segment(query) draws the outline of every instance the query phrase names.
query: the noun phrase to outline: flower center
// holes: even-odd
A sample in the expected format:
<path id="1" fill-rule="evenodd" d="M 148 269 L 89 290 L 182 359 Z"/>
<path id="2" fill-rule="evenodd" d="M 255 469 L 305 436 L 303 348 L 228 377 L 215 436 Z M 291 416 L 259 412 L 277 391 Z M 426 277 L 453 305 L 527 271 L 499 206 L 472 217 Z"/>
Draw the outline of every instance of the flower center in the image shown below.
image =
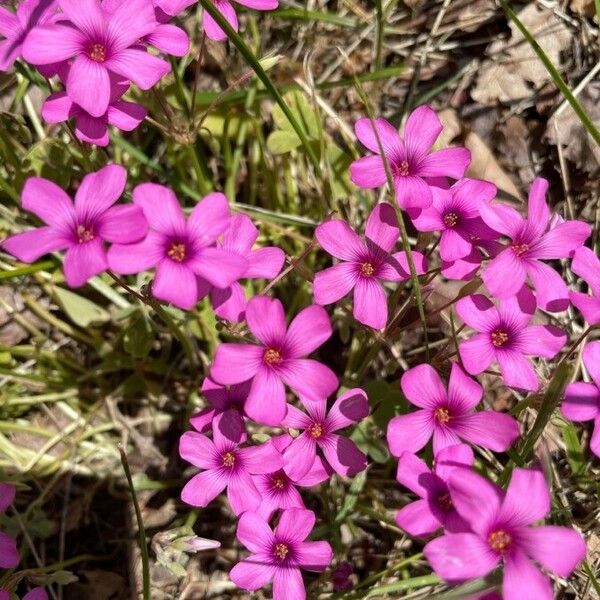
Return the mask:
<path id="1" fill-rule="evenodd" d="M 91 60 L 98 62 L 104 62 L 106 59 L 106 49 L 102 44 L 96 43 L 91 46 L 88 52 L 88 55 Z"/>
<path id="2" fill-rule="evenodd" d="M 437 504 L 442 511 L 447 512 L 452 508 L 451 495 L 447 492 L 437 497 Z"/>
<path id="3" fill-rule="evenodd" d="M 506 531 L 502 530 L 498 530 L 489 534 L 488 539 L 488 543 L 491 548 L 498 553 L 503 554 L 509 549 L 512 539 L 510 535 Z"/>
<path id="4" fill-rule="evenodd" d="M 285 486 L 285 481 L 282 475 L 277 475 L 272 478 L 272 483 L 274 488 L 282 490 Z"/>
<path id="5" fill-rule="evenodd" d="M 321 437 L 322 436 L 324 432 L 324 428 L 322 424 L 314 422 L 309 426 L 308 430 L 309 434 L 313 439 L 317 439 Z"/>
<path id="6" fill-rule="evenodd" d="M 374 275 L 375 271 L 375 270 L 372 264 L 368 262 L 366 262 L 361 264 L 360 271 L 362 276 L 366 277 L 370 277 Z"/>
<path id="7" fill-rule="evenodd" d="M 446 226 L 446 227 L 451 228 L 455 227 L 458 223 L 458 216 L 457 214 L 453 212 L 449 212 L 444 216 L 443 221 Z"/>
<path id="8" fill-rule="evenodd" d="M 184 261 L 186 257 L 186 248 L 185 244 L 177 242 L 173 242 L 170 247 L 167 253 L 168 255 L 173 261 L 180 262 Z"/>
<path id="9" fill-rule="evenodd" d="M 519 243 L 515 242 L 517 243 L 513 243 L 511 247 L 512 247 L 513 251 L 517 257 L 521 256 L 529 250 L 529 245 L 524 243 Z"/>
<path id="10" fill-rule="evenodd" d="M 235 455 L 231 452 L 227 452 L 222 455 L 222 462 L 224 467 L 232 469 L 235 463 Z"/>
<path id="11" fill-rule="evenodd" d="M 400 176 L 404 177 L 409 175 L 409 163 L 404 160 L 396 164 L 396 174 Z"/>
<path id="12" fill-rule="evenodd" d="M 444 407 L 439 407 L 434 410 L 434 415 L 439 424 L 446 424 L 450 421 L 451 417 L 448 409 Z"/>
<path id="13" fill-rule="evenodd" d="M 83 225 L 78 225 L 77 230 L 77 235 L 79 243 L 83 243 L 87 242 L 92 241 L 95 237 L 94 233 L 91 228 L 87 228 Z"/>
<path id="14" fill-rule="evenodd" d="M 492 344 L 496 347 L 501 347 L 505 345 L 509 339 L 509 335 L 505 331 L 499 330 L 495 330 L 491 335 Z"/>
<path id="15" fill-rule="evenodd" d="M 265 351 L 264 356 L 264 361 L 270 365 L 274 365 L 278 364 L 282 362 L 282 356 L 280 351 L 272 348 L 270 348 Z"/>
<path id="16" fill-rule="evenodd" d="M 282 543 L 277 543 L 275 547 L 274 554 L 275 552 L 276 557 L 282 560 L 286 559 L 289 553 L 289 549 L 287 545 Z"/>

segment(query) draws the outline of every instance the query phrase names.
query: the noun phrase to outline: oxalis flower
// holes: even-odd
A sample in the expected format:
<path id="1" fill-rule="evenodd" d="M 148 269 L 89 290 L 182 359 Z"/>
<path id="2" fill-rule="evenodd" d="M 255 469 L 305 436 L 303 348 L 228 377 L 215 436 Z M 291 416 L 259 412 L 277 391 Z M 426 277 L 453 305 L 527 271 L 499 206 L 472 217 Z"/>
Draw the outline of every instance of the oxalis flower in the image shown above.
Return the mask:
<path id="1" fill-rule="evenodd" d="M 159 57 L 149 54 L 139 44 L 139 40 L 152 33 L 157 27 L 153 5 L 147 0 L 129 0 L 120 4 L 111 15 L 104 11 L 99 0 L 57 0 L 67 22 L 37 26 L 29 34 L 23 47 L 23 58 L 34 65 L 43 65 L 60 62 L 74 58 L 67 81 L 66 90 L 70 98 L 92 116 L 99 117 L 106 113 L 109 105 L 111 88 L 109 74 L 113 73 L 133 82 L 142 89 L 149 89 L 170 70 L 169 64 Z"/>
<path id="2" fill-rule="evenodd" d="M 508 415 L 492 411 L 474 411 L 483 397 L 483 388 L 474 380 L 467 376 L 463 370 L 457 363 L 453 363 L 447 391 L 437 372 L 429 364 L 420 364 L 404 373 L 401 380 L 401 388 L 408 401 L 422 410 L 394 417 L 389 423 L 387 433 L 388 444 L 393 455 L 399 456 L 404 452 L 418 452 L 433 436 L 433 447 L 435 455 L 443 449 L 460 443 L 460 439 L 500 452 L 509 448 L 519 435 L 519 428 L 516 420 Z"/>
<path id="3" fill-rule="evenodd" d="M 74 204 L 64 191 L 51 181 L 36 176 L 26 181 L 22 194 L 22 206 L 45 222 L 46 226 L 30 230 L 10 237 L 1 244 L 5 250 L 24 262 L 31 263 L 46 253 L 67 249 L 63 264 L 66 281 L 71 288 L 81 286 L 92 277 L 106 270 L 108 266 L 105 242 L 128 244 L 139 240 L 145 235 L 148 227 L 140 207 L 129 205 L 113 206 L 124 191 L 127 174 L 123 166 L 109 165 L 100 170 L 85 176 L 76 192 Z"/>
<path id="4" fill-rule="evenodd" d="M 326 460 L 336 473 L 343 476 L 353 476 L 366 468 L 367 464 L 366 456 L 358 449 L 354 442 L 336 432 L 358 422 L 369 414 L 368 397 L 362 389 L 356 388 L 343 393 L 335 402 L 327 414 L 326 409 L 326 401 L 312 402 L 303 400 L 308 414 L 290 405 L 283 423 L 284 427 L 303 430 L 284 452 L 285 463 L 284 469 L 292 479 L 302 478 L 308 473 L 313 465 L 319 448 L 323 453 Z"/>
<path id="5" fill-rule="evenodd" d="M 263 296 L 257 296 L 249 300 L 246 311 L 246 321 L 251 332 L 258 340 L 259 344 L 224 343 L 217 348 L 210 374 L 212 379 L 227 386 L 252 379 L 250 392 L 245 403 L 245 412 L 254 420 L 262 424 L 276 426 L 280 424 L 286 414 L 287 406 L 284 385 L 288 385 L 293 391 L 304 396 L 310 401 L 320 401 L 330 395 L 338 386 L 337 377 L 329 368 L 315 360 L 304 358 L 328 339 L 332 333 L 331 324 L 325 310 L 321 306 L 312 305 L 302 310 L 287 327 L 283 306 L 280 301 Z"/>
<path id="6" fill-rule="evenodd" d="M 572 271 L 587 282 L 591 292 L 592 296 L 578 292 L 570 292 L 569 296 L 571 301 L 582 314 L 587 322 L 592 325 L 600 324 L 600 260 L 593 251 L 586 247 L 581 247 L 575 251 L 571 267 Z"/>
<path id="7" fill-rule="evenodd" d="M 529 325 L 535 310 L 535 303 L 532 297 L 521 293 L 520 296 L 499 302 L 498 308 L 484 295 L 474 295 L 463 298 L 456 304 L 456 309 L 463 322 L 479 333 L 462 342 L 459 346 L 460 359 L 468 373 L 476 375 L 484 371 L 495 361 L 499 364 L 503 381 L 507 386 L 530 391 L 538 391 L 539 381 L 535 370 L 528 356 L 536 356 L 550 359 L 557 355 L 565 344 L 567 337 L 561 329 L 550 325 Z"/>
<path id="8" fill-rule="evenodd" d="M 483 205 L 480 210 L 481 217 L 489 227 L 511 239 L 510 245 L 491 260 L 482 272 L 482 278 L 491 295 L 501 299 L 509 298 L 517 294 L 529 278 L 535 288 L 538 307 L 549 311 L 563 311 L 569 306 L 569 294 L 565 283 L 559 273 L 541 261 L 570 257 L 577 248 L 581 247 L 591 233 L 591 227 L 582 221 L 566 221 L 557 223 L 552 217 L 545 198 L 549 183 L 543 178 L 536 178 L 531 187 L 528 200 L 528 215 L 526 220 L 513 208 L 505 204 Z"/>
<path id="9" fill-rule="evenodd" d="M 13 569 L 19 564 L 20 558 L 16 542 L 13 538 L 0 531 L 0 568 L 7 569 Z M 12 503 L 14 499 L 16 491 L 15 487 L 6 483 L 0 483 L 0 513 L 4 513 Z"/>
<path id="10" fill-rule="evenodd" d="M 424 208 L 431 205 L 433 198 L 428 179 L 439 177 L 462 178 L 470 162 L 470 152 L 464 148 L 447 148 L 433 152 L 430 151 L 444 127 L 433 110 L 426 104 L 414 109 L 408 118 L 404 130 L 404 136 L 401 138 L 396 128 L 383 118 L 374 119 L 374 126 L 369 118 L 360 119 L 355 125 L 356 136 L 364 146 L 375 154 L 354 161 L 349 168 L 352 181 L 361 188 L 376 188 L 388 183 L 378 137 L 393 178 L 396 200 L 401 208 Z"/>
<path id="11" fill-rule="evenodd" d="M 303 509 L 290 509 L 282 512 L 276 528 L 272 531 L 267 521 L 255 513 L 249 512 L 243 514 L 239 521 L 237 532 L 238 540 L 252 553 L 249 557 L 236 564 L 230 572 L 230 579 L 238 586 L 249 591 L 255 591 L 273 582 L 273 600 L 304 600 L 306 596 L 301 569 L 316 572 L 323 572 L 331 562 L 333 553 L 330 545 L 324 541 L 305 541 L 315 525 L 315 515 L 312 511 Z"/>
<path id="12" fill-rule="evenodd" d="M 45 590 L 41 587 L 36 587 L 23 596 L 21 600 L 48 600 L 48 596 Z M 9 592 L 5 590 L 0 590 L 0 600 L 10 600 L 11 596 Z"/>
<path id="13" fill-rule="evenodd" d="M 498 487 L 474 472 L 456 469 L 449 477 L 449 486 L 452 502 L 458 513 L 471 527 L 472 533 L 449 533 L 428 543 L 424 549 L 425 556 L 438 576 L 452 583 L 486 576 L 502 562 L 504 568 L 502 594 L 504 600 L 522 600 L 526 590 L 526 597 L 538 600 L 553 600 L 552 587 L 549 578 L 541 573 L 535 563 L 561 577 L 568 577 L 585 556 L 586 547 L 581 535 L 572 529 L 554 526 L 531 526 L 547 516 L 551 507 L 550 495 L 542 471 L 535 469 L 528 470 L 516 468 L 505 493 Z"/>
<path id="14" fill-rule="evenodd" d="M 230 214 L 226 197 L 220 193 L 210 193 L 195 206 L 187 220 L 174 192 L 167 187 L 157 184 L 146 183 L 137 186 L 133 192 L 134 204 L 142 209 L 150 226 L 150 231 L 144 240 L 134 245 L 114 244 L 108 252 L 110 268 L 120 274 L 133 274 L 156 267 L 156 274 L 152 286 L 152 293 L 157 298 L 171 303 L 183 309 L 192 309 L 199 299 L 198 277 L 207 280 L 215 286 L 224 288 L 230 285 L 247 270 L 247 259 L 223 249 L 212 246 L 228 226 Z"/>
<path id="15" fill-rule="evenodd" d="M 181 457 L 195 466 L 204 470 L 193 477 L 183 488 L 181 494 L 181 500 L 193 506 L 205 507 L 226 488 L 228 500 L 232 510 L 237 515 L 248 510 L 256 510 L 261 502 L 261 496 L 253 482 L 252 475 L 272 472 L 283 466 L 283 457 L 270 442 L 243 448 L 239 447 L 246 434 L 236 421 L 230 421 L 227 425 L 222 423 L 223 415 L 215 419 L 213 430 L 213 440 L 197 432 L 185 432 L 180 439 L 179 452 Z"/>
<path id="16" fill-rule="evenodd" d="M 447 483 L 450 474 L 457 468 L 472 468 L 474 461 L 473 450 L 466 443 L 445 447 L 436 454 L 433 469 L 429 468 L 425 462 L 414 454 L 405 451 L 400 457 L 397 470 L 397 480 L 421 498 L 405 506 L 396 513 L 396 524 L 413 536 L 423 536 L 428 535 L 443 527 L 448 532 L 469 532 L 469 527 L 457 512 L 452 503 Z"/>
<path id="17" fill-rule="evenodd" d="M 592 383 L 578 382 L 569 384 L 566 389 L 561 409 L 564 416 L 572 421 L 582 421 L 595 420 L 594 431 L 590 441 L 590 447 L 595 456 L 600 456 L 600 342 L 596 341 L 587 344 L 583 352 L 583 362 L 592 379 Z"/>
<path id="18" fill-rule="evenodd" d="M 367 221 L 364 242 L 343 220 L 333 219 L 319 225 L 315 233 L 316 238 L 323 249 L 333 256 L 343 261 L 316 274 L 313 283 L 314 301 L 319 304 L 329 304 L 337 301 L 354 289 L 353 314 L 357 321 L 376 329 L 384 328 L 388 319 L 387 297 L 382 281 L 400 282 L 410 278 L 410 270 L 405 252 L 392 253 L 400 233 L 394 209 L 389 204 L 381 203 L 374 208 Z M 424 274 L 426 267 L 426 258 L 415 250 L 412 254 L 417 274 Z"/>

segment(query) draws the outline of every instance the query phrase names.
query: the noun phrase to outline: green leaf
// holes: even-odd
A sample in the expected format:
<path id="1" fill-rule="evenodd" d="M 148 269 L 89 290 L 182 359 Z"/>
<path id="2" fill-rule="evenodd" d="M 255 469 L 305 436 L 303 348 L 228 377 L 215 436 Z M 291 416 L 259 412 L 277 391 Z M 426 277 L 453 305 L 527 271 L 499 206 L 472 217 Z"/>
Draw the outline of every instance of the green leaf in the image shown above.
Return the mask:
<path id="1" fill-rule="evenodd" d="M 578 476 L 585 474 L 586 470 L 586 465 L 585 456 L 576 430 L 573 424 L 567 423 L 562 429 L 562 436 L 565 444 L 568 461 L 572 471 L 573 475 Z"/>
<path id="2" fill-rule="evenodd" d="M 299 147 L 301 143 L 297 135 L 292 131 L 280 130 L 282 131 L 275 131 L 270 134 L 267 140 L 267 147 L 271 153 L 278 155 L 287 153 Z"/>
<path id="3" fill-rule="evenodd" d="M 124 349 L 130 354 L 136 358 L 143 358 L 147 357 L 155 340 L 155 335 L 150 321 L 146 315 L 142 314 L 136 319 L 133 322 L 125 332 L 124 341 Z"/>
<path id="4" fill-rule="evenodd" d="M 369 399 L 369 403 L 372 408 L 371 416 L 378 428 L 385 431 L 389 422 L 394 416 L 405 413 L 408 409 L 408 405 L 397 383 L 393 384 L 383 381 L 375 380 L 367 383 L 364 387 Z"/>
<path id="5" fill-rule="evenodd" d="M 83 328 L 104 323 L 110 320 L 110 314 L 105 310 L 86 298 L 60 287 L 54 287 L 53 289 L 56 300 L 67 315 L 75 324 Z"/>

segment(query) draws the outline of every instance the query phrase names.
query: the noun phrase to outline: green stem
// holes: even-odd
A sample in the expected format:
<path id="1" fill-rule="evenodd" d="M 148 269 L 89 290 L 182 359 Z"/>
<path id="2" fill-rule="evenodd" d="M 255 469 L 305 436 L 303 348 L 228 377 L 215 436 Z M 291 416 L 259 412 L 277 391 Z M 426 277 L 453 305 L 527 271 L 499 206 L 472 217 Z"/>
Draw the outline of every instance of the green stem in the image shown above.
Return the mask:
<path id="1" fill-rule="evenodd" d="M 24 266 L 9 270 L 1 271 L 0 274 L 0 280 L 10 279 L 16 277 L 33 273 L 46 270 L 51 268 L 55 266 L 55 262 L 51 260 L 47 260 L 33 264 Z"/>

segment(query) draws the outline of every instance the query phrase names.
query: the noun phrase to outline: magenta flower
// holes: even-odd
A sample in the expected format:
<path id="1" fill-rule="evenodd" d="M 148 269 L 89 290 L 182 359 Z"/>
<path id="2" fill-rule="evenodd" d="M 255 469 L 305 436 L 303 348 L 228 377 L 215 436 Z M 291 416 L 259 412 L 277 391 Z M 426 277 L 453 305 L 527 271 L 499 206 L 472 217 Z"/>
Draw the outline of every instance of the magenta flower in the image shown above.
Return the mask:
<path id="1" fill-rule="evenodd" d="M 328 467 L 320 457 L 316 457 L 310 470 L 302 477 L 298 479 L 292 479 L 286 472 L 286 464 L 289 457 L 284 456 L 284 467 L 268 474 L 254 475 L 253 480 L 256 487 L 261 495 L 262 499 L 260 506 L 256 511 L 258 515 L 268 521 L 277 510 L 284 510 L 292 508 L 305 508 L 304 503 L 296 487 L 313 487 L 328 479 L 331 473 Z M 271 439 L 270 443 L 274 445 L 278 451 L 282 453 L 289 447 L 293 439 L 288 433 Z"/>
<path id="2" fill-rule="evenodd" d="M 400 456 L 404 452 L 419 452 L 433 435 L 433 447 L 435 455 L 443 449 L 460 443 L 460 439 L 499 452 L 506 451 L 519 436 L 519 429 L 517 421 L 508 415 L 488 410 L 476 412 L 475 408 L 482 399 L 483 389 L 476 381 L 467 376 L 458 363 L 453 363 L 447 391 L 437 372 L 429 364 L 421 364 L 406 371 L 401 378 L 401 388 L 407 400 L 422 410 L 394 417 L 389 423 L 387 433 L 388 445 L 393 456 Z"/>
<path id="3" fill-rule="evenodd" d="M 369 118 L 360 119 L 355 125 L 356 136 L 364 146 L 375 154 L 354 161 L 349 168 L 352 181 L 361 188 L 376 188 L 387 184 L 387 178 L 384 165 L 380 152 L 379 139 L 393 178 L 396 199 L 401 209 L 430 207 L 432 200 L 432 192 L 427 178 L 448 177 L 455 179 L 462 178 L 470 162 L 470 152 L 464 148 L 447 148 L 431 153 L 431 149 L 444 127 L 435 113 L 428 105 L 422 105 L 412 111 L 406 122 L 403 139 L 389 122 L 382 118 L 375 119 L 375 130 Z"/>
<path id="4" fill-rule="evenodd" d="M 594 420 L 594 431 L 590 443 L 590 447 L 595 456 L 600 456 L 600 341 L 595 341 L 587 344 L 583 352 L 583 362 L 592 379 L 592 383 L 578 382 L 569 384 L 566 389 L 561 409 L 563 415 L 567 418 L 574 421 L 583 421 Z"/>
<path id="5" fill-rule="evenodd" d="M 20 558 L 16 542 L 13 538 L 0 531 L 0 568 L 7 569 L 13 569 L 19 564 Z M 14 486 L 6 483 L 0 483 L 0 513 L 4 513 L 14 500 L 16 490 Z"/>
<path id="6" fill-rule="evenodd" d="M 269 526 L 268 522 L 257 514 L 252 512 L 244 513 L 239 520 L 237 536 L 240 541 L 251 553 L 249 557 L 236 564 L 230 572 L 230 579 L 238 586 L 249 591 L 255 591 L 273 582 L 273 600 L 304 600 L 306 596 L 301 569 L 316 572 L 323 572 L 331 562 L 333 555 L 331 547 L 326 541 L 305 541 L 315 525 L 315 514 L 309 510 L 293 508 L 282 512 L 279 522 L 273 532 Z"/>
<path id="7" fill-rule="evenodd" d="M 450 582 L 464 581 L 485 576 L 502 563 L 504 567 L 502 593 L 504 600 L 523 600 L 525 590 L 528 598 L 538 600 L 553 600 L 552 588 L 549 578 L 541 573 L 535 563 L 562 577 L 567 577 L 585 557 L 586 545 L 580 534 L 571 528 L 552 526 L 531 526 L 547 516 L 551 507 L 551 499 L 542 471 L 516 468 L 505 493 L 498 487 L 474 472 L 463 470 L 450 474 L 449 485 L 452 502 L 459 514 L 471 526 L 471 533 L 449 533 L 428 543 L 423 552 L 437 575 Z"/>
<path id="8" fill-rule="evenodd" d="M 22 600 L 48 600 L 48 596 L 44 588 L 40 587 L 36 587 L 23 596 Z M 8 591 L 4 590 L 0 590 L 0 600 L 10 600 L 10 595 Z"/>
<path id="9" fill-rule="evenodd" d="M 156 267 L 156 275 L 152 285 L 152 292 L 155 297 L 184 309 L 192 309 L 199 299 L 198 277 L 202 277 L 217 287 L 228 287 L 248 269 L 246 259 L 226 250 L 212 246 L 228 226 L 230 214 L 226 197 L 220 193 L 211 193 L 201 200 L 192 211 L 187 221 L 184 213 L 173 191 L 159 184 L 146 183 L 137 186 L 133 192 L 134 204 L 142 209 L 151 228 L 145 239 L 134 245 L 116 244 L 111 247 L 108 254 L 110 268 L 120 274 L 133 274 Z"/>
<path id="10" fill-rule="evenodd" d="M 140 240 L 147 232 L 147 223 L 140 208 L 130 205 L 113 206 L 124 190 L 127 174 L 123 166 L 109 165 L 100 170 L 85 176 L 76 192 L 74 205 L 65 192 L 51 181 L 35 176 L 26 181 L 22 194 L 22 207 L 40 217 L 47 225 L 11 236 L 2 243 L 3 248 L 23 262 L 32 263 L 42 255 L 67 248 L 63 265 L 66 281 L 70 287 L 78 287 L 108 268 L 105 242 L 128 244 Z"/>
<path id="11" fill-rule="evenodd" d="M 73 102 L 66 92 L 57 92 L 52 94 L 47 98 L 42 107 L 42 116 L 47 123 L 59 123 L 67 121 L 73 118 L 75 122 L 75 133 L 77 138 L 84 142 L 104 147 L 109 144 L 108 124 L 112 125 L 123 131 L 131 131 L 138 127 L 147 115 L 146 109 L 136 103 L 120 100 L 128 89 L 129 85 L 117 82 L 115 77 L 111 76 L 111 88 L 109 104 L 106 113 L 98 117 L 91 115 L 78 105 Z M 64 76 L 63 81 L 67 81 L 69 69 L 68 67 L 60 70 Z"/>
<path id="12" fill-rule="evenodd" d="M 313 285 L 315 303 L 323 305 L 336 302 L 354 289 L 353 315 L 359 322 L 376 329 L 384 328 L 388 319 L 387 297 L 382 281 L 400 282 L 410 278 L 410 272 L 405 252 L 392 253 L 398 239 L 400 231 L 394 209 L 388 203 L 380 203 L 373 210 L 367 220 L 364 241 L 343 220 L 335 219 L 324 222 L 317 227 L 315 235 L 322 248 L 341 262 L 316 274 Z M 417 274 L 423 274 L 426 269 L 426 258 L 415 250 L 412 254 Z"/>
<path id="13" fill-rule="evenodd" d="M 131 80 L 142 89 L 149 89 L 170 70 L 169 63 L 149 53 L 139 46 L 139 40 L 152 33 L 157 27 L 153 5 L 147 0 L 130 0 L 120 3 L 114 13 L 108 14 L 103 10 L 99 0 L 57 0 L 68 22 L 37 26 L 31 31 L 23 45 L 23 58 L 34 65 L 44 65 L 74 58 L 67 81 L 66 90 L 70 98 L 92 116 L 100 117 L 107 112 L 111 96 L 110 73 Z"/>
<path id="14" fill-rule="evenodd" d="M 217 247 L 241 256 L 247 261 L 248 267 L 242 277 L 249 279 L 272 279 L 281 271 L 285 258 L 284 252 L 280 248 L 272 247 L 252 249 L 260 233 L 248 216 L 241 214 L 236 214 L 231 217 L 229 226 L 217 242 Z M 212 286 L 207 281 L 199 281 L 200 297 L 210 290 L 211 302 L 216 313 L 219 317 L 234 322 L 243 320 L 247 302 L 245 291 L 238 282 L 234 282 L 228 287 L 223 289 Z"/>
<path id="15" fill-rule="evenodd" d="M 30 31 L 35 27 L 51 21 L 57 11 L 57 0 L 24 0 L 19 3 L 15 15 L 0 5 L 0 35 L 6 39 L 0 41 L 0 71 L 8 71 L 21 55 L 23 45 Z"/>
<path id="16" fill-rule="evenodd" d="M 550 359 L 557 355 L 566 342 L 566 335 L 559 328 L 549 325 L 528 325 L 536 308 L 529 300 L 523 300 L 523 295 L 500 302 L 497 309 L 488 298 L 482 295 L 473 295 L 460 299 L 455 307 L 463 322 L 479 333 L 459 344 L 460 358 L 467 372 L 475 376 L 483 371 L 496 361 L 499 365 L 503 381 L 507 386 L 530 391 L 536 391 L 540 388 L 537 374 L 528 356 L 536 356 Z"/>
<path id="17" fill-rule="evenodd" d="M 587 282 L 591 292 L 592 296 L 578 292 L 570 292 L 569 296 L 572 303 L 582 314 L 587 322 L 592 325 L 600 324 L 600 260 L 593 251 L 586 247 L 581 247 L 575 251 L 571 267 L 572 271 Z"/>
<path id="18" fill-rule="evenodd" d="M 232 510 L 237 515 L 248 510 L 256 510 L 261 504 L 261 495 L 253 483 L 252 475 L 272 472 L 283 467 L 283 458 L 272 443 L 265 443 L 255 446 L 242 448 L 238 446 L 244 438 L 245 434 L 238 421 L 229 421 L 230 430 L 224 432 L 225 426 L 222 422 L 223 416 L 215 418 L 213 430 L 213 440 L 197 432 L 185 432 L 180 439 L 179 452 L 181 457 L 195 466 L 203 470 L 190 479 L 181 492 L 181 500 L 193 506 L 205 507 L 226 488 L 228 500 Z"/>
<path id="19" fill-rule="evenodd" d="M 414 537 L 429 535 L 442 527 L 449 532 L 462 532 L 469 531 L 469 527 L 453 507 L 447 482 L 452 471 L 457 468 L 472 468 L 474 461 L 473 450 L 466 443 L 445 447 L 436 454 L 434 468 L 430 469 L 425 462 L 414 454 L 405 451 L 400 457 L 397 472 L 397 480 L 421 498 L 405 506 L 396 514 L 396 524 Z"/>
<path id="20" fill-rule="evenodd" d="M 581 247 L 591 233 L 591 227 L 582 221 L 567 221 L 555 224 L 545 199 L 548 183 L 545 179 L 535 178 L 529 193 L 527 219 L 523 219 L 516 210 L 505 204 L 485 205 L 481 207 L 480 214 L 488 226 L 511 239 L 511 244 L 490 261 L 482 273 L 483 281 L 492 295 L 502 300 L 517 295 L 529 277 L 535 289 L 538 306 L 544 310 L 555 311 L 565 310 L 569 303 L 568 289 L 560 274 L 542 261 L 569 257 L 577 248 Z"/>
<path id="21" fill-rule="evenodd" d="M 367 458 L 357 447 L 353 441 L 335 432 L 361 421 L 369 414 L 368 397 L 362 389 L 354 388 L 342 394 L 335 402 L 327 414 L 326 409 L 326 401 L 314 402 L 303 400 L 308 414 L 290 405 L 283 423 L 284 427 L 303 430 L 284 452 L 285 463 L 284 468 L 289 476 L 295 480 L 302 478 L 308 473 L 314 464 L 318 448 L 322 451 L 326 460 L 336 473 L 343 476 L 353 476 L 365 469 L 367 465 Z"/>
<path id="22" fill-rule="evenodd" d="M 465 178 L 458 182 L 448 189 L 431 187 L 433 201 L 430 207 L 419 209 L 409 209 L 409 214 L 416 229 L 423 232 L 440 231 L 441 235 L 439 248 L 442 261 L 452 262 L 469 256 L 479 240 L 496 240 L 500 235 L 485 224 L 480 216 L 480 208 L 491 201 L 496 195 L 497 187 L 490 182 Z"/>
<path id="23" fill-rule="evenodd" d="M 246 320 L 249 328 L 260 344 L 223 343 L 217 348 L 211 371 L 211 378 L 224 385 L 231 385 L 252 379 L 251 389 L 245 404 L 246 414 L 259 423 L 278 426 L 286 415 L 287 407 L 284 384 L 313 402 L 328 397 L 338 386 L 337 377 L 329 368 L 315 360 L 304 358 L 327 340 L 333 334 L 328 315 L 321 306 L 312 305 L 302 310 L 287 327 L 283 306 L 280 301 L 263 296 L 257 296 L 249 300 L 246 311 Z"/>
<path id="24" fill-rule="evenodd" d="M 171 16 L 176 16 L 183 12 L 187 8 L 192 5 L 197 3 L 197 0 L 154 0 L 154 5 L 165 13 Z"/>
<path id="25" fill-rule="evenodd" d="M 504 246 L 495 240 L 473 239 L 472 242 L 473 246 L 471 251 L 467 256 L 451 261 L 446 261 L 442 260 L 441 267 L 441 272 L 444 277 L 451 280 L 471 281 L 481 266 L 482 260 L 486 257 L 493 257 L 503 250 Z M 485 251 L 485 257 L 481 251 Z"/>
<path id="26" fill-rule="evenodd" d="M 203 21 L 204 32 L 209 39 L 216 41 L 223 41 L 227 39 L 227 35 L 210 15 L 204 10 Z M 238 22 L 236 13 L 234 7 L 229 0 L 213 0 L 216 9 L 220 12 L 235 31 L 238 31 Z M 255 10 L 264 11 L 272 10 L 277 8 L 279 4 L 279 0 L 235 0 L 236 3 Z"/>

